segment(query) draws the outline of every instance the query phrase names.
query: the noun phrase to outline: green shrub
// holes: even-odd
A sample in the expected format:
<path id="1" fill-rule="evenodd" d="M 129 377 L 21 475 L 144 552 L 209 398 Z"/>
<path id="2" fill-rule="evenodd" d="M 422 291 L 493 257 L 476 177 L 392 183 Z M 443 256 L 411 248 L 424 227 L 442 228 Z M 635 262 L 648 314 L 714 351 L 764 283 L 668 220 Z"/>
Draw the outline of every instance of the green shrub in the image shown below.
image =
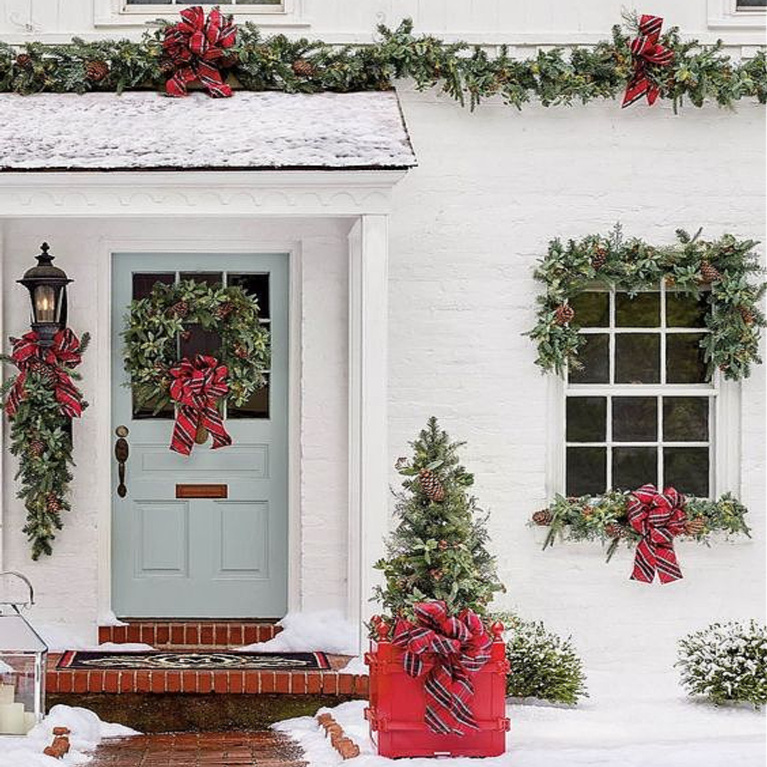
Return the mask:
<path id="1" fill-rule="evenodd" d="M 702 695 L 717 705 L 729 702 L 747 702 L 758 708 L 767 702 L 767 627 L 752 620 L 748 624 L 735 621 L 723 624 L 715 623 L 702 630 L 688 635 L 679 642 L 679 660 L 675 665 L 681 669 L 681 683 L 690 695 Z"/>
<path id="2" fill-rule="evenodd" d="M 547 630 L 542 622 L 532 622 L 514 618 L 506 621 L 510 634 L 507 641 L 506 654 L 511 666 L 507 679 L 507 695 L 522 698 L 530 697 L 552 702 L 575 705 L 580 697 L 588 697 L 582 663 L 575 651 L 570 636 L 565 639 Z"/>

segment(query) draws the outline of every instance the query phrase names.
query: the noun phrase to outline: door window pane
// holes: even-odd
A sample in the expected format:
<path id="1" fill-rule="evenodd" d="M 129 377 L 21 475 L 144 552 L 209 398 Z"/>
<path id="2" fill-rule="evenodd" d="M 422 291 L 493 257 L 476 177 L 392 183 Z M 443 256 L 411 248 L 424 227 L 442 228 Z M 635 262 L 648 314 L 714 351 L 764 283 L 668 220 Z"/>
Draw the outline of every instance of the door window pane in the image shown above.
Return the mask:
<path id="1" fill-rule="evenodd" d="M 134 273 L 132 276 L 132 296 L 134 300 L 138 300 L 148 297 L 157 282 L 168 285 L 172 285 L 175 280 L 175 273 Z"/>
<path id="2" fill-rule="evenodd" d="M 673 292 L 666 292 L 666 321 L 667 327 L 675 328 L 680 327 L 700 328 L 705 327 L 705 316 L 707 312 L 707 301 L 705 293 L 695 296 Z"/>
<path id="3" fill-rule="evenodd" d="M 261 319 L 268 319 L 270 316 L 269 293 L 269 273 L 251 274 L 240 274 L 230 273 L 228 276 L 228 285 L 233 286 L 240 287 L 248 294 L 256 297 L 259 307 L 259 315 Z"/>
<path id="4" fill-rule="evenodd" d="M 223 276 L 221 272 L 182 272 L 180 275 L 180 280 L 183 281 L 193 280 L 195 282 L 205 284 L 212 287 L 220 286 L 222 283 Z"/>
<path id="5" fill-rule="evenodd" d="M 580 327 L 609 327 L 609 292 L 587 291 L 578 294 L 570 300 L 570 305 L 575 312 L 575 320 Z"/>
<path id="6" fill-rule="evenodd" d="M 568 442 L 604 442 L 606 438 L 606 397 L 568 397 L 567 402 L 567 416 L 566 438 Z"/>
<path id="7" fill-rule="evenodd" d="M 612 425 L 614 442 L 657 441 L 657 397 L 614 397 L 612 401 L 613 419 Z"/>
<path id="8" fill-rule="evenodd" d="M 605 334 L 591 334 L 584 336 L 587 342 L 581 348 L 578 354 L 578 359 L 583 367 L 579 369 L 569 369 L 569 383 L 609 383 L 609 336 Z"/>
<path id="9" fill-rule="evenodd" d="M 704 357 L 704 351 L 700 344 L 703 338 L 703 334 L 681 333 L 667 335 L 667 351 L 666 372 L 667 382 L 671 384 L 700 383 L 708 382 L 707 366 Z"/>
<path id="10" fill-rule="evenodd" d="M 613 487 L 617 489 L 633 490 L 647 483 L 657 483 L 657 447 L 614 447 L 613 452 Z"/>
<path id="11" fill-rule="evenodd" d="M 566 494 L 572 496 L 603 493 L 606 488 L 606 448 L 596 447 L 589 447 L 577 448 L 571 447 L 567 448 L 566 469 L 567 475 Z"/>
<path id="12" fill-rule="evenodd" d="M 265 386 L 254 392 L 246 403 L 239 407 L 236 406 L 232 403 L 228 404 L 227 413 L 230 419 L 243 419 L 247 418 L 264 419 L 269 419 L 270 394 L 269 381 L 269 377 L 267 374 L 266 378 L 267 382 Z"/>
<path id="13" fill-rule="evenodd" d="M 660 334 L 636 333 L 634 334 L 617 334 L 615 340 L 616 345 L 615 378 L 616 383 L 630 383 L 634 384 L 649 383 L 658 383 L 660 379 Z"/>
<path id="14" fill-rule="evenodd" d="M 700 447 L 686 448 L 664 448 L 664 482 L 666 486 L 672 486 L 684 494 L 705 497 L 709 496 L 709 449 L 705 447 Z"/>
<path id="15" fill-rule="evenodd" d="M 197 324 L 186 324 L 180 338 L 180 358 L 187 357 L 191 359 L 197 354 L 206 355 L 210 355 L 219 358 L 221 347 L 221 339 L 218 333 L 208 330 Z"/>
<path id="16" fill-rule="evenodd" d="M 658 327 L 660 323 L 660 293 L 654 292 L 636 294 L 633 298 L 626 293 L 616 293 L 616 327 Z"/>
<path id="17" fill-rule="evenodd" d="M 709 437 L 709 397 L 663 397 L 663 420 L 664 440 L 671 442 L 688 441 L 707 441 Z"/>

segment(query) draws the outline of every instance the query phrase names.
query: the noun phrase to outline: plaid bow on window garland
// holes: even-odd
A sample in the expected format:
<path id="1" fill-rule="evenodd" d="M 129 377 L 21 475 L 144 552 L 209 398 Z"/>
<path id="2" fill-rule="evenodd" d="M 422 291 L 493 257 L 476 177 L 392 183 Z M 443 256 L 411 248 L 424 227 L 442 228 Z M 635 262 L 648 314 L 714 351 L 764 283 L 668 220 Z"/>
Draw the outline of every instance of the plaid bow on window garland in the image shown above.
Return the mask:
<path id="1" fill-rule="evenodd" d="M 634 73 L 627 86 L 623 100 L 622 107 L 627 107 L 645 96 L 649 105 L 653 105 L 659 96 L 660 91 L 657 85 L 653 84 L 647 76 L 647 68 L 650 64 L 658 66 L 669 66 L 674 58 L 674 52 L 658 43 L 663 22 L 662 17 L 642 14 L 639 25 L 639 35 L 631 41 L 631 46 L 634 68 Z"/>

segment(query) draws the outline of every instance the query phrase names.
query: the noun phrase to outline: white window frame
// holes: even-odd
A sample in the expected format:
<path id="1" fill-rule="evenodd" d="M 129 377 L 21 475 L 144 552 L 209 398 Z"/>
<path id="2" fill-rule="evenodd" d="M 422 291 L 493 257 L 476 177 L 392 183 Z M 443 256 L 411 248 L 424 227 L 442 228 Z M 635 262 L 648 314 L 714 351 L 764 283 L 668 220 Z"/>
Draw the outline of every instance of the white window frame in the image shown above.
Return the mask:
<path id="1" fill-rule="evenodd" d="M 726 492 L 740 494 L 740 470 L 741 414 L 740 383 L 728 380 L 717 370 L 709 384 L 577 384 L 569 385 L 566 376 L 548 375 L 547 476 L 546 487 L 547 497 L 552 498 L 557 494 L 565 494 L 566 470 L 566 403 L 568 396 L 598 396 L 607 398 L 607 431 L 605 444 L 612 445 L 612 398 L 623 396 L 663 397 L 700 395 L 705 394 L 710 399 L 709 426 L 710 460 L 709 465 L 709 497 L 715 498 Z M 581 328 L 583 334 L 609 334 L 611 380 L 614 363 L 615 333 L 659 332 L 658 327 L 632 328 Z M 664 328 L 661 332 L 661 380 L 665 382 L 665 350 L 667 334 L 707 332 L 705 328 Z M 659 429 L 657 441 L 637 442 L 635 446 L 656 447 L 662 444 L 671 447 L 694 447 L 703 444 L 695 442 L 675 443 L 663 441 L 660 426 L 662 415 L 659 402 Z M 611 487 L 612 468 L 608 450 L 607 487 Z M 661 303 L 661 327 L 665 326 L 665 299 Z M 635 444 L 621 442 L 621 447 Z M 661 285 L 660 292 L 665 293 L 665 285 Z M 658 476 L 662 476 L 662 470 L 659 466 Z M 590 443 L 577 443 L 588 447 Z M 658 462 L 662 460 L 659 449 Z"/>
<path id="2" fill-rule="evenodd" d="M 179 17 L 180 12 L 190 5 L 128 5 L 127 0 L 93 0 L 94 18 L 94 25 L 98 27 L 141 26 L 150 24 L 160 18 L 174 20 Z M 282 0 L 281 5 L 242 5 L 222 6 L 223 11 L 231 14 L 239 21 L 249 20 L 257 22 L 259 26 L 292 27 L 309 27 L 308 23 L 304 20 L 302 12 L 302 0 Z"/>
<path id="3" fill-rule="evenodd" d="M 745 30 L 764 29 L 767 25 L 767 8 L 737 8 L 737 0 L 708 0 L 707 4 L 708 20 L 708 27 L 714 29 L 741 29 Z"/>

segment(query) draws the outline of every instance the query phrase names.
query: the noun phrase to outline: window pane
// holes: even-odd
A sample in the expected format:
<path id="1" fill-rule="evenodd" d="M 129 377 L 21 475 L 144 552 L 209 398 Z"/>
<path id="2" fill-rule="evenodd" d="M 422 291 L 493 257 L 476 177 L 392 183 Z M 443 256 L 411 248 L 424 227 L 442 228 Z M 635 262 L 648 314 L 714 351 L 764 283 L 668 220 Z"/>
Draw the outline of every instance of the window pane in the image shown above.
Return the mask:
<path id="1" fill-rule="evenodd" d="M 609 292 L 586 291 L 579 294 L 572 298 L 569 303 L 575 312 L 575 320 L 580 327 L 609 327 Z"/>
<path id="2" fill-rule="evenodd" d="M 666 292 L 666 327 L 705 327 L 704 319 L 707 312 L 707 301 L 705 293 L 698 296 L 687 295 L 680 293 Z"/>
<path id="3" fill-rule="evenodd" d="M 221 339 L 218 333 L 203 329 L 199 324 L 189 324 L 184 326 L 185 330 L 180 339 L 180 358 L 187 357 L 191 358 L 198 354 L 211 355 L 218 358 L 220 354 L 221 344 Z"/>
<path id="4" fill-rule="evenodd" d="M 647 483 L 657 484 L 657 449 L 653 447 L 614 447 L 613 452 L 613 489 L 633 490 Z"/>
<path id="5" fill-rule="evenodd" d="M 213 287 L 222 285 L 222 272 L 182 272 L 180 275 L 180 281 L 192 280 L 198 283 L 202 283 Z"/>
<path id="6" fill-rule="evenodd" d="M 648 293 L 640 293 L 632 298 L 626 293 L 616 293 L 616 327 L 660 327 L 660 294 L 655 292 Z"/>
<path id="7" fill-rule="evenodd" d="M 248 294 L 256 297 L 259 307 L 259 316 L 263 319 L 268 319 L 270 315 L 269 292 L 269 273 L 253 274 L 238 274 L 230 273 L 228 276 L 228 284 L 232 286 L 240 287 Z"/>
<path id="8" fill-rule="evenodd" d="M 606 397 L 567 397 L 567 415 L 566 438 L 568 442 L 604 442 L 606 438 Z"/>
<path id="9" fill-rule="evenodd" d="M 672 442 L 679 441 L 707 441 L 709 437 L 709 397 L 663 397 L 663 422 L 664 440 Z"/>
<path id="10" fill-rule="evenodd" d="M 228 419 L 243 419 L 248 418 L 269 419 L 269 406 L 270 402 L 268 376 L 266 376 L 267 380 L 267 385 L 256 391 L 246 403 L 239 408 L 230 403 L 227 410 Z"/>
<path id="11" fill-rule="evenodd" d="M 613 434 L 613 440 L 618 442 L 657 441 L 657 397 L 614 397 L 612 402 Z"/>
<path id="12" fill-rule="evenodd" d="M 767 7 L 767 0 L 737 0 L 737 9 L 744 8 L 750 9 L 753 8 L 763 8 Z"/>
<path id="13" fill-rule="evenodd" d="M 707 372 L 707 366 L 704 359 L 704 351 L 699 344 L 703 338 L 703 334 L 682 333 L 680 334 L 668 334 L 667 339 L 667 359 L 666 374 L 668 383 L 704 383 L 710 381 Z"/>
<path id="14" fill-rule="evenodd" d="M 135 393 L 132 394 L 132 408 L 133 418 L 137 420 L 154 419 L 171 419 L 175 417 L 175 411 L 173 403 L 169 402 L 164 405 L 162 409 L 155 413 L 156 401 L 148 401 L 139 407 L 136 398 Z"/>
<path id="15" fill-rule="evenodd" d="M 609 383 L 609 336 L 605 334 L 584 335 L 586 342 L 579 352 L 578 359 L 583 367 L 577 370 L 573 369 L 569 371 L 569 383 Z"/>
<path id="16" fill-rule="evenodd" d="M 615 379 L 616 383 L 656 383 L 660 381 L 660 334 L 639 333 L 635 334 L 616 334 L 616 356 Z"/>
<path id="17" fill-rule="evenodd" d="M 175 280 L 175 273 L 134 273 L 132 276 L 132 298 L 136 300 L 145 298 L 149 296 L 155 283 L 159 282 L 168 285 L 172 285 Z"/>
<path id="18" fill-rule="evenodd" d="M 566 485 L 566 494 L 570 496 L 577 496 L 589 494 L 599 494 L 604 492 L 606 488 L 606 448 L 587 447 L 583 448 L 567 448 L 566 472 L 567 476 Z"/>
<path id="19" fill-rule="evenodd" d="M 705 497 L 709 496 L 709 448 L 664 448 L 664 484 L 675 488 L 685 494 Z"/>

